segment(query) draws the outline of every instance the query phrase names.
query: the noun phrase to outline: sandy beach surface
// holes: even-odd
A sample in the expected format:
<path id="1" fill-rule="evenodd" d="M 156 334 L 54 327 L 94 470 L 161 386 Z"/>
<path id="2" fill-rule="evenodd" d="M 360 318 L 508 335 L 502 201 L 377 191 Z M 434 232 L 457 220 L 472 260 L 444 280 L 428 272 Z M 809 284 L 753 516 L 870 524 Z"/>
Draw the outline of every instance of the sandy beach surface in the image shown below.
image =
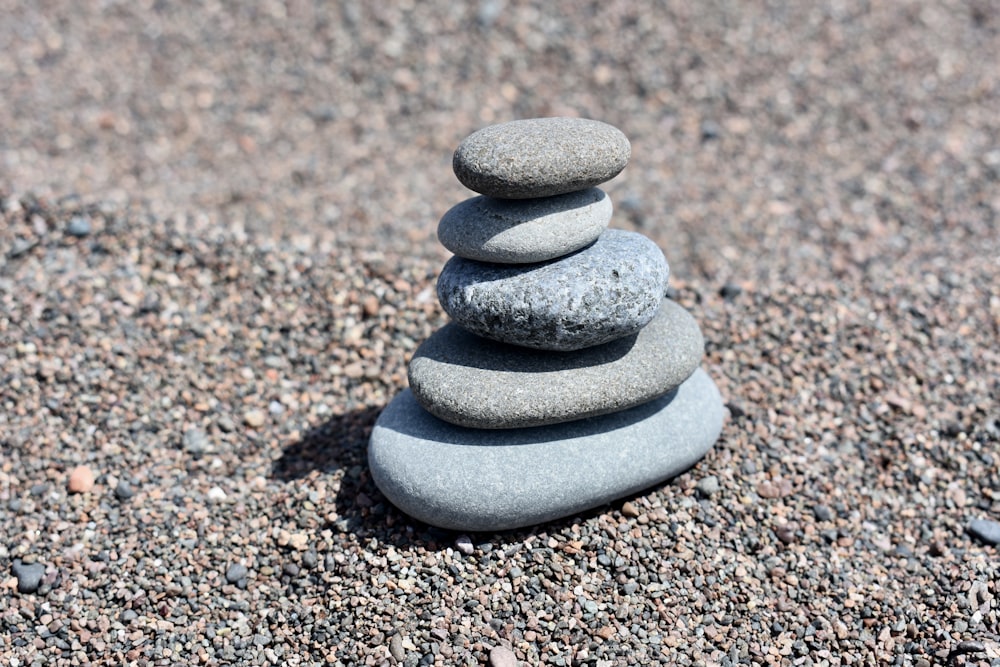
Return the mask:
<path id="1" fill-rule="evenodd" d="M 993 0 L 922 2 L 546 2 L 487 0 L 476 2 L 28 2 L 0 0 L 0 654 L 5 665 L 641 665 L 1000 665 L 1000 164 L 1000 4 Z M 452 152 L 464 136 L 492 122 L 553 115 L 592 117 L 618 126 L 633 143 L 630 166 L 605 188 L 616 207 L 612 226 L 641 232 L 657 242 L 670 262 L 672 294 L 701 324 L 707 345 L 704 367 L 718 383 L 730 412 L 720 440 L 701 463 L 664 485 L 562 521 L 513 532 L 463 535 L 417 523 L 388 503 L 369 478 L 365 445 L 376 415 L 406 384 L 406 364 L 418 344 L 446 321 L 433 288 L 447 253 L 434 238 L 437 220 L 469 193 L 451 173 Z"/>

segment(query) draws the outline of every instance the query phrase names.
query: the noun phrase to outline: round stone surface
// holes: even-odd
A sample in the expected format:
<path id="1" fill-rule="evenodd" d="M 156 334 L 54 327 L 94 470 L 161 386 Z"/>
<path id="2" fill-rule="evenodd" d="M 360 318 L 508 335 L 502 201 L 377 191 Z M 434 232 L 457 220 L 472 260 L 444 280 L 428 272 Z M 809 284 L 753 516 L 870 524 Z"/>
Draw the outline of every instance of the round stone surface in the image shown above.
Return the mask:
<path id="1" fill-rule="evenodd" d="M 557 196 L 522 200 L 499 199 L 483 196 L 468 199 L 451 208 L 439 222 L 437 232 L 439 241 L 457 256 L 478 261 L 502 263 L 535 263 L 564 256 L 595 241 L 611 221 L 613 208 L 610 198 L 597 187 Z"/>
<path id="2" fill-rule="evenodd" d="M 368 455 L 372 477 L 383 494 L 402 511 L 428 524 L 461 531 L 495 531 L 523 527 L 572 515 L 656 485 L 686 470 L 700 459 L 719 437 L 725 410 L 718 389 L 706 373 L 699 369 L 672 394 L 628 410 L 562 424 L 524 429 L 502 430 L 467 429 L 439 420 L 422 409 L 409 390 L 403 392 L 386 407 L 373 428 Z"/>
<path id="3" fill-rule="evenodd" d="M 554 353 L 494 342 L 469 333 L 452 323 L 437 331 L 418 348 L 409 366 L 409 385 L 417 401 L 434 416 L 457 425 L 485 429 L 517 428 L 559 423 L 617 411 L 639 405 L 670 392 L 691 375 L 698 366 L 704 353 L 704 341 L 697 322 L 682 306 L 665 299 L 652 321 L 635 335 L 573 352 Z"/>
<path id="4" fill-rule="evenodd" d="M 491 197 L 518 199 L 551 196 L 585 189 L 612 179 L 624 169 L 631 155 L 631 147 L 625 135 L 614 126 L 595 120 L 556 117 L 513 121 L 484 128 L 470 135 L 460 144 L 453 157 L 453 169 L 459 180 L 468 188 Z"/>
<path id="5" fill-rule="evenodd" d="M 655 243 L 638 233 L 612 229 L 604 232 L 595 243 L 568 256 L 543 263 L 524 265 L 486 263 L 454 257 L 447 262 L 438 280 L 437 293 L 442 306 L 456 323 L 471 332 L 494 340 L 538 349 L 570 351 L 604 343 L 635 333 L 653 318 L 665 292 L 669 270 L 665 257 Z"/>

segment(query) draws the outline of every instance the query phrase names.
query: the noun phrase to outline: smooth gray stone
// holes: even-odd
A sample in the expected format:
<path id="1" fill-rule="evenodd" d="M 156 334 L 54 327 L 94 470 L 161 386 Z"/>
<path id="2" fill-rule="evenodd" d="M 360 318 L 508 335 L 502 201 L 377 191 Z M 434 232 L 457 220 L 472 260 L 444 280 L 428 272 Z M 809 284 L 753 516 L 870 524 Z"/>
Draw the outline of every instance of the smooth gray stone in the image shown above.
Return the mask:
<path id="1" fill-rule="evenodd" d="M 692 466 L 705 454 L 721 433 L 724 411 L 722 399 L 712 379 L 700 368 L 672 394 L 625 411 L 557 425 L 511 430 L 479 430 L 456 426 L 435 418 L 420 407 L 409 390 L 402 392 L 386 407 L 373 428 L 368 455 L 372 477 L 383 494 L 402 511 L 428 524 L 461 531 L 498 531 L 536 524 L 575 514 L 659 484 Z"/>
<path id="2" fill-rule="evenodd" d="M 557 196 L 523 200 L 511 200 L 480 196 L 466 200 L 450 209 L 439 222 L 437 232 L 439 241 L 457 256 L 478 261 L 502 263 L 534 263 L 561 257 L 582 248 L 596 240 L 611 220 L 613 208 L 610 198 L 598 187 Z"/>
<path id="3" fill-rule="evenodd" d="M 981 541 L 988 544 L 1000 545 L 1000 522 L 987 519 L 972 519 L 968 526 L 968 532 Z"/>
<path id="4" fill-rule="evenodd" d="M 638 233 L 609 228 L 593 244 L 566 257 L 530 265 L 492 264 L 454 257 L 447 262 L 438 280 L 437 293 L 441 305 L 456 323 L 473 333 L 495 340 L 537 349 L 570 351 L 604 343 L 635 333 L 653 318 L 665 293 L 669 268 L 663 253 L 652 241 Z"/>
<path id="5" fill-rule="evenodd" d="M 470 135 L 461 142 L 453 157 L 453 170 L 460 181 L 468 188 L 491 197 L 517 199 L 551 196 L 585 189 L 612 179 L 624 169 L 631 155 L 630 143 L 623 133 L 613 126 L 596 120 L 557 117 L 513 121 L 484 128 Z"/>
<path id="6" fill-rule="evenodd" d="M 432 414 L 448 422 L 473 428 L 516 428 L 559 423 L 623 410 L 650 401 L 671 391 L 691 375 L 699 365 L 704 352 L 704 340 L 697 322 L 682 306 L 665 299 L 652 321 L 635 335 L 573 352 L 553 353 L 495 342 L 469 333 L 452 323 L 437 331 L 418 348 L 409 366 L 409 385 L 419 403 Z"/>

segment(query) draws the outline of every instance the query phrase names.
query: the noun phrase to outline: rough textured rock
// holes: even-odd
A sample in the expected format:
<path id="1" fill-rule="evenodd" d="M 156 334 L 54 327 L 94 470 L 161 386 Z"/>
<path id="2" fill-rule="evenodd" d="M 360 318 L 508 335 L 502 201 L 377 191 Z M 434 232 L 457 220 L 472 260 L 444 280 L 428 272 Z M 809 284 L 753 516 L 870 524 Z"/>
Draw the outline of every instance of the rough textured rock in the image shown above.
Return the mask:
<path id="1" fill-rule="evenodd" d="M 373 428 L 369 445 L 369 464 L 373 478 L 383 494 L 401 510 L 428 524 L 451 529 L 477 531 L 503 530 L 545 522 L 577 513 L 655 485 L 687 469 L 703 456 L 721 432 L 724 410 L 719 391 L 706 373 L 699 369 L 673 393 L 634 408 L 603 416 L 550 426 L 505 430 L 468 429 L 444 422 L 422 409 L 409 390 L 402 392 L 386 407 Z"/>
<path id="2" fill-rule="evenodd" d="M 621 230 L 606 230 L 595 243 L 569 256 L 543 263 L 526 265 L 491 264 L 455 257 L 447 262 L 438 280 L 437 293 L 442 306 L 455 322 L 471 332 L 494 340 L 538 349 L 570 351 L 604 343 L 635 333 L 653 318 L 665 292 L 669 271 L 665 256 L 654 243 L 640 234 Z"/>
<path id="3" fill-rule="evenodd" d="M 509 263 L 527 263 L 540 262 L 564 256 L 594 242 L 611 221 L 613 208 L 610 198 L 598 187 L 557 196 L 523 200 L 511 200 L 480 196 L 463 201 L 448 211 L 439 222 L 437 232 L 439 241 L 449 250 L 460 257 L 486 262 Z"/>
<path id="4" fill-rule="evenodd" d="M 484 128 L 472 134 L 462 141 L 453 157 L 453 169 L 459 180 L 468 188 L 491 197 L 518 199 L 549 196 L 585 189 L 612 179 L 623 170 L 632 154 L 628 139 L 619 129 L 599 121 L 575 118 L 539 118 L 513 121 Z"/>
<path id="5" fill-rule="evenodd" d="M 545 425 L 609 413 L 638 405 L 670 392 L 695 371 L 704 353 L 704 341 L 696 320 L 679 305 L 666 299 L 651 322 L 635 335 L 573 352 L 553 353 L 495 342 L 469 333 L 452 324 L 441 328 L 419 347 L 409 366 L 409 385 L 419 403 L 432 414 L 451 423 L 474 428 L 510 428 Z"/>

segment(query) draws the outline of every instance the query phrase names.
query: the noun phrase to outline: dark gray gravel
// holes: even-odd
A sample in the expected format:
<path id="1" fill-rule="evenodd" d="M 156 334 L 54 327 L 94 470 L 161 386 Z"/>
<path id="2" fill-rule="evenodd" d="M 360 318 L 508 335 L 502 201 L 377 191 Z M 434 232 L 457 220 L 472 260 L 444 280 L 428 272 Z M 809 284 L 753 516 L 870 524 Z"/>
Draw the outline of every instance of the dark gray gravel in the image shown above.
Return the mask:
<path id="1" fill-rule="evenodd" d="M 570 2 L 274 3 L 34 3 L 0 0 L 0 502 L 0 655 L 19 664 L 271 664 L 394 665 L 393 636 L 406 664 L 483 665 L 500 645 L 524 664 L 569 665 L 996 665 L 999 658 L 998 551 L 966 532 L 972 519 L 1000 521 L 1000 385 L 1000 145 L 999 10 L 994 2 L 685 3 Z M 414 522 L 385 503 L 364 467 L 365 441 L 378 412 L 405 384 L 405 360 L 444 319 L 433 297 L 434 278 L 446 255 L 432 237 L 441 214 L 470 194 L 455 181 L 449 160 L 460 139 L 481 126 L 521 117 L 574 114 L 622 127 L 633 145 L 630 165 L 606 187 L 617 208 L 612 224 L 656 239 L 672 264 L 672 296 L 692 310 L 706 334 L 706 368 L 719 383 L 732 414 L 716 449 L 676 482 L 564 521 L 511 533 L 474 535 L 471 556 L 457 550 L 456 535 Z M 35 593 L 20 593 L 13 563 L 33 560 L 46 566 Z M 89 493 L 67 494 L 67 475 L 79 464 L 93 469 L 97 483 Z M 181 444 L 191 427 L 205 432 L 210 447 L 196 457 Z M 245 590 L 224 577 L 235 561 L 249 568 Z M 712 474 L 721 488 L 705 499 L 695 485 Z M 75 215 L 91 221 L 86 237 L 67 232 Z M 135 494 L 124 503 L 114 493 L 124 479 Z"/>
<path id="2" fill-rule="evenodd" d="M 26 563 L 19 560 L 15 560 L 11 565 L 11 572 L 16 579 L 17 591 L 20 593 L 34 593 L 39 589 L 45 570 L 44 564 L 36 562 Z"/>

